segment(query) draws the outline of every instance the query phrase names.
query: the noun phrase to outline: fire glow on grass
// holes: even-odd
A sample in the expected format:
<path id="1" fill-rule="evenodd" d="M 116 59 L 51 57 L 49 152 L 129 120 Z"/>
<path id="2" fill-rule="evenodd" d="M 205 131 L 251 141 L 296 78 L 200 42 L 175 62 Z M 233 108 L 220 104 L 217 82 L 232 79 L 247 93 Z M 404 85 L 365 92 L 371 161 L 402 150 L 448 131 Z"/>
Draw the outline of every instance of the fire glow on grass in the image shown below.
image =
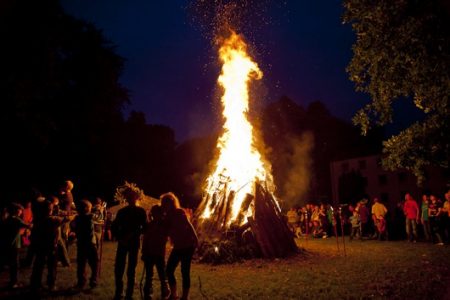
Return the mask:
<path id="1" fill-rule="evenodd" d="M 203 211 L 200 215 L 200 219 L 209 219 L 217 210 L 217 205 L 223 205 L 224 198 L 234 202 L 229 204 L 231 208 L 230 216 L 225 220 L 221 220 L 221 226 L 227 227 L 237 219 L 243 202 L 247 194 L 254 194 L 255 181 L 263 182 L 269 192 L 273 193 L 272 177 L 270 173 L 270 166 L 263 160 L 259 151 L 257 150 L 253 126 L 248 120 L 249 102 L 249 84 L 252 79 L 261 79 L 263 74 L 256 64 L 247 53 L 247 46 L 241 37 L 233 31 L 228 39 L 223 40 L 219 52 L 219 56 L 222 63 L 222 70 L 218 80 L 219 85 L 223 88 L 223 95 L 221 99 L 224 119 L 223 132 L 217 144 L 220 154 L 214 170 L 207 179 L 204 201 L 207 201 Z M 253 212 L 251 206 L 244 214 L 244 216 L 251 216 Z M 234 197 L 229 197 L 231 190 L 235 193 Z M 222 201 L 218 201 L 217 197 L 222 197 Z"/>

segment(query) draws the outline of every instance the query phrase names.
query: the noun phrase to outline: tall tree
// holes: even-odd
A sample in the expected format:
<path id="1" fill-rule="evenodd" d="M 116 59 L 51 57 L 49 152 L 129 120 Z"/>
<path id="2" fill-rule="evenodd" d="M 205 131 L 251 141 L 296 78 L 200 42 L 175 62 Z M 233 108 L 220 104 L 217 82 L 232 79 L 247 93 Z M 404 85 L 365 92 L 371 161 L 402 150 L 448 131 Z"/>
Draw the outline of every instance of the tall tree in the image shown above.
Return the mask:
<path id="1" fill-rule="evenodd" d="M 128 102 L 127 90 L 118 82 L 123 66 L 123 59 L 115 54 L 113 45 L 103 37 L 102 33 L 90 24 L 73 18 L 64 13 L 57 0 L 42 1 L 4 0 L 0 12 L 0 33 L 2 40 L 0 52 L 0 98 L 3 104 L 0 113 L 0 133 L 5 142 L 5 153 L 0 159 L 2 166 L 1 192 L 3 193 L 31 184 L 41 186 L 50 181 L 55 185 L 61 180 L 70 178 L 77 183 L 81 181 L 97 187 L 109 181 L 101 175 L 107 172 L 102 171 L 115 161 L 109 148 L 122 122 L 121 108 Z"/>
<path id="2" fill-rule="evenodd" d="M 423 180 L 423 171 L 425 166 L 432 165 L 448 168 L 450 140 L 449 130 L 450 62 L 450 6 L 446 0 L 381 0 L 377 1 L 365 0 L 344 0 L 345 11 L 343 18 L 344 22 L 351 24 L 357 38 L 353 48 L 353 57 L 347 69 L 351 80 L 355 83 L 356 90 L 368 93 L 372 101 L 358 112 L 353 119 L 354 123 L 360 126 L 364 135 L 375 124 L 382 125 L 392 122 L 392 105 L 394 101 L 413 101 L 416 107 L 424 112 L 425 117 L 383 143 L 384 151 L 383 167 L 393 170 L 401 167 L 411 170 L 418 178 L 419 183 Z"/>

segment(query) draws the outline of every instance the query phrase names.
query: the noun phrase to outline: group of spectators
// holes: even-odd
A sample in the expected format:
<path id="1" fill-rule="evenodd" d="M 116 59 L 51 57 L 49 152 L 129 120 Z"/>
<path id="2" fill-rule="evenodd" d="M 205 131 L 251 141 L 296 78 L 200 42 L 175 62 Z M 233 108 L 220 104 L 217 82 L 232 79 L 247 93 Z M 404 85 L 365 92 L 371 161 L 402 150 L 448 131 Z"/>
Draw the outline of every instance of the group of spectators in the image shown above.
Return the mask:
<path id="1" fill-rule="evenodd" d="M 145 265 L 146 277 L 143 293 L 145 299 L 152 299 L 153 291 L 152 284 L 154 267 L 156 267 L 161 285 L 161 299 L 178 298 L 174 272 L 181 261 L 183 292 L 181 299 L 188 299 L 190 284 L 190 267 L 193 254 L 198 242 L 196 233 L 184 210 L 180 208 L 178 199 L 172 192 L 161 195 L 161 205 L 154 205 L 149 212 L 137 205 L 141 194 L 131 189 L 127 191 L 125 197 L 128 205 L 118 210 L 114 220 L 106 208 L 106 203 L 99 199 L 74 201 L 72 193 L 73 183 L 67 180 L 57 194 L 46 197 L 40 195 L 31 201 L 21 204 L 12 202 L 2 212 L 0 227 L 2 234 L 0 238 L 0 270 L 9 269 L 9 288 L 16 289 L 21 287 L 18 280 L 19 267 L 32 267 L 30 282 L 31 295 L 38 295 L 43 291 L 42 278 L 45 266 L 47 267 L 47 290 L 51 292 L 56 290 L 57 268 L 59 262 L 64 267 L 70 268 L 71 262 L 68 253 L 69 245 L 76 244 L 77 281 L 70 291 L 81 292 L 89 282 L 90 289 L 96 288 L 101 265 L 102 245 L 104 239 L 117 240 L 117 249 L 114 268 L 115 280 L 115 299 L 121 299 L 123 295 L 123 277 L 127 263 L 127 282 L 125 299 L 132 299 L 135 282 L 135 271 L 142 240 L 142 259 Z M 166 243 L 170 237 L 173 247 L 166 264 L 165 259 Z M 86 263 L 90 268 L 90 276 L 88 281 Z M 19 261 L 19 256 L 24 256 L 23 260 Z"/>
<path id="2" fill-rule="evenodd" d="M 16 288 L 20 287 L 18 280 L 18 271 L 19 265 L 24 268 L 33 266 L 30 282 L 30 287 L 33 292 L 39 292 L 45 266 L 47 266 L 47 286 L 50 291 L 56 290 L 56 279 L 58 262 L 65 267 L 70 267 L 71 263 L 68 253 L 69 246 L 76 241 L 77 247 L 77 276 L 79 285 L 84 285 L 86 281 L 86 263 L 89 263 L 92 270 L 90 285 L 93 289 L 97 284 L 98 260 L 98 247 L 101 241 L 105 219 L 105 211 L 103 201 L 98 197 L 91 202 L 87 199 L 80 200 L 76 207 L 72 194 L 73 184 L 69 179 L 63 185 L 58 192 L 47 197 L 39 195 L 34 199 L 28 200 L 23 204 L 14 202 L 3 208 L 0 225 L 3 234 L 0 238 L 0 266 L 3 270 L 8 265 L 10 276 L 9 288 Z M 26 248 L 26 257 L 19 262 L 21 248 Z"/>
<path id="3" fill-rule="evenodd" d="M 391 213 L 379 199 L 375 197 L 371 206 L 366 198 L 353 205 L 339 205 L 335 208 L 328 204 L 315 205 L 309 203 L 300 208 L 291 208 L 287 213 L 288 225 L 296 237 L 309 236 L 316 238 L 326 238 L 333 235 L 342 234 L 348 234 L 350 239 L 377 239 L 381 240 L 396 239 L 406 239 L 411 242 L 422 240 L 440 245 L 450 242 L 450 190 L 448 190 L 443 201 L 434 194 L 424 194 L 419 204 L 409 193 L 405 194 L 404 201 L 400 201 Z"/>

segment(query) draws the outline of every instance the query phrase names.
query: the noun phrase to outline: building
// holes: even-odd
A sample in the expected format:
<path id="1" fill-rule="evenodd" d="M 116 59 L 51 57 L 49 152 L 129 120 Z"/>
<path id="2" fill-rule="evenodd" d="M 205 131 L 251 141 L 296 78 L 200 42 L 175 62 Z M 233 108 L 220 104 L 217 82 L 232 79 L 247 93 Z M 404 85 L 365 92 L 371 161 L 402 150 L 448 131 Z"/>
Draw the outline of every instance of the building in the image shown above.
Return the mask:
<path id="1" fill-rule="evenodd" d="M 409 192 L 419 202 L 423 193 L 432 193 L 442 198 L 448 187 L 448 174 L 445 170 L 438 168 L 428 168 L 425 175 L 426 179 L 422 187 L 418 187 L 416 177 L 407 170 L 391 171 L 386 171 L 381 168 L 381 155 L 374 155 L 331 162 L 330 167 L 333 203 L 354 203 L 356 199 L 360 199 L 367 196 L 370 200 L 377 196 L 389 209 L 393 209 L 397 203 L 404 199 L 405 192 Z"/>

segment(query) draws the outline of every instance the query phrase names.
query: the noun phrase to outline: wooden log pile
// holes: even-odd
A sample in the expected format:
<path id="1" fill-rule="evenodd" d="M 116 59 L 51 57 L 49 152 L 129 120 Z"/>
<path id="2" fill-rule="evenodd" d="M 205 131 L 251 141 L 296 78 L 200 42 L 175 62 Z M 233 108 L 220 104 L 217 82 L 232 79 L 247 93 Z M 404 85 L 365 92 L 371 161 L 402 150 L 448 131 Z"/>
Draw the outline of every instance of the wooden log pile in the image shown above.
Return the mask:
<path id="1" fill-rule="evenodd" d="M 235 228 L 241 224 L 251 204 L 253 203 L 254 209 L 254 215 L 247 218 L 248 222 L 242 228 L 249 228 L 260 249 L 261 255 L 266 258 L 280 258 L 289 256 L 298 252 L 293 233 L 289 230 L 287 223 L 279 208 L 273 195 L 264 188 L 260 183 L 255 183 L 255 195 L 248 194 L 243 202 L 236 222 L 232 224 Z M 200 239 L 217 240 L 227 239 L 227 223 L 229 220 L 231 212 L 231 208 L 235 195 L 232 190 L 227 196 L 225 192 L 214 193 L 213 197 L 215 208 L 212 215 L 209 219 L 199 222 L 197 214 L 195 222 Z M 199 208 L 204 209 L 204 201 Z M 202 212 L 197 209 L 197 213 Z"/>
<path id="2" fill-rule="evenodd" d="M 254 201 L 255 209 L 255 213 L 254 218 L 248 218 L 249 224 L 257 242 L 260 247 L 263 257 L 270 258 L 280 258 L 289 256 L 298 252 L 298 248 L 295 242 L 293 233 L 289 229 L 287 223 L 278 206 L 272 194 L 266 191 L 262 185 L 256 182 L 255 191 L 255 197 Z"/>

